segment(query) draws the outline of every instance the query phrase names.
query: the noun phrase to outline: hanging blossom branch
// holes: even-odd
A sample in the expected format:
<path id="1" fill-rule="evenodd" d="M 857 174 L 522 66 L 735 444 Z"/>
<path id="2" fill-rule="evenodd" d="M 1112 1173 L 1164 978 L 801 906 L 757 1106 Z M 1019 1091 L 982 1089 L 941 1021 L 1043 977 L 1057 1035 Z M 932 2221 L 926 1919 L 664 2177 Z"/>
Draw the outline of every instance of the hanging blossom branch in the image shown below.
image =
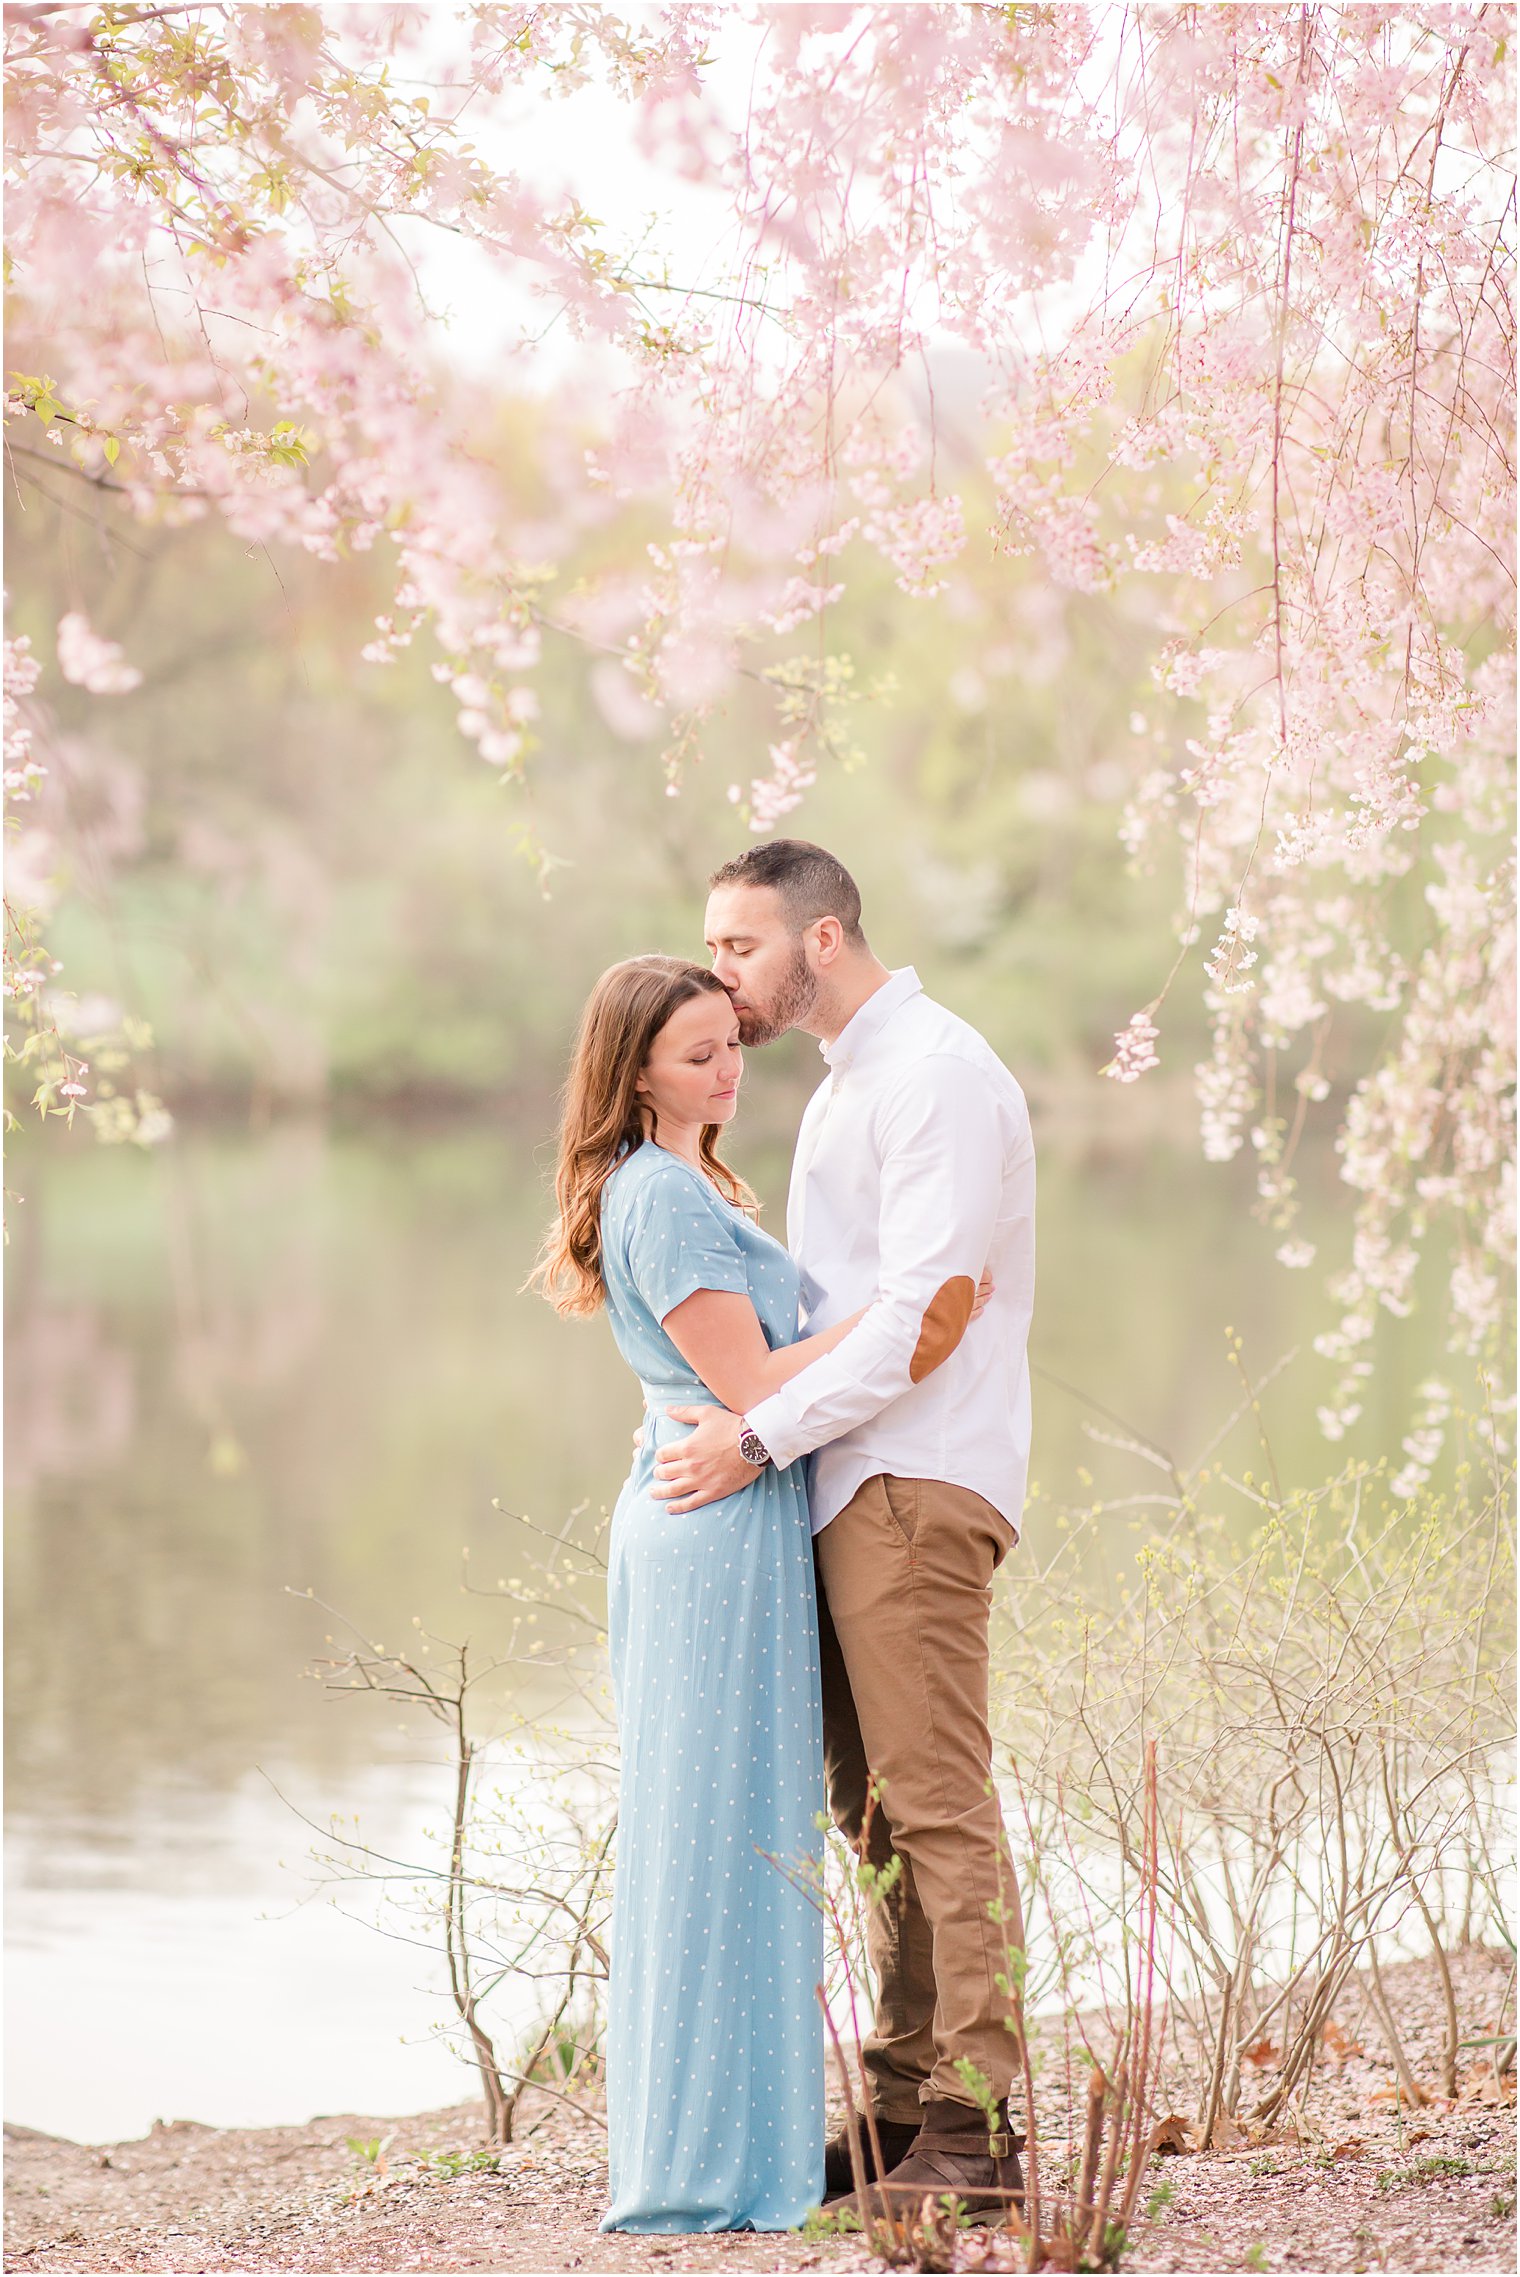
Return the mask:
<path id="1" fill-rule="evenodd" d="M 1124 837 L 1135 867 L 1175 867 L 1178 938 L 1149 1002 L 1127 1019 L 1108 1073 L 1132 1081 L 1162 1061 L 1168 995 L 1196 969 L 1213 1031 L 1196 1078 L 1206 1156 L 1255 1152 L 1261 1208 L 1290 1267 L 1313 1259 L 1295 1228 L 1294 1152 L 1338 1076 L 1355 1079 L 1337 1139 L 1356 1207 L 1327 1351 L 1341 1378 L 1322 1415 L 1332 1436 L 1355 1418 L 1378 1313 L 1409 1310 L 1419 1254 L 1437 1231 L 1451 1248 L 1450 1337 L 1463 1363 L 1496 1369 L 1512 1248 L 1513 233 L 1511 10 L 1491 4 L 1440 7 L 664 7 L 636 31 L 602 7 L 9 10 L 8 215 L 19 335 L 36 337 L 47 371 L 12 382 L 9 425 L 151 521 L 220 514 L 237 537 L 315 553 L 395 549 L 395 596 L 365 653 L 380 662 L 425 632 L 480 756 L 511 776 L 528 762 L 551 573 L 596 516 L 652 503 L 669 521 L 635 590 L 557 603 L 553 624 L 614 642 L 641 699 L 672 717 L 668 787 L 759 643 L 778 706 L 771 772 L 738 796 L 756 827 L 774 826 L 848 745 L 838 707 L 859 694 L 828 630 L 840 599 L 873 561 L 924 602 L 952 583 L 975 545 L 1011 556 L 996 644 L 1018 649 L 1031 579 L 1058 593 L 1145 595 L 1156 700 L 1135 717 Z M 584 339 L 596 393 L 565 390 L 532 516 L 478 447 L 480 402 L 436 357 L 417 248 L 438 231 L 465 240 Z M 589 88 L 626 105 L 633 140 L 722 200 L 727 223 L 700 278 L 513 172 L 511 123 Z M 944 432 L 934 383 L 952 349 L 986 378 L 978 420 Z M 60 305 L 49 279 L 89 273 L 93 289 Z"/>

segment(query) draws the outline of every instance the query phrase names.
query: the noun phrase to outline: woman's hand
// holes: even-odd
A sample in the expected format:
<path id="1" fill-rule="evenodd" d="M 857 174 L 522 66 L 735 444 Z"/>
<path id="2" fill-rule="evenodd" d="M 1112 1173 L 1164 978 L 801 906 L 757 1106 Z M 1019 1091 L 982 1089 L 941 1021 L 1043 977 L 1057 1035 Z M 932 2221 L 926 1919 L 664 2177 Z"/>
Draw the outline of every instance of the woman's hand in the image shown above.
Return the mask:
<path id="1" fill-rule="evenodd" d="M 970 1316 L 970 1320 L 976 1320 L 985 1308 L 995 1290 L 996 1285 L 992 1278 L 989 1268 L 984 1268 L 979 1281 Z"/>

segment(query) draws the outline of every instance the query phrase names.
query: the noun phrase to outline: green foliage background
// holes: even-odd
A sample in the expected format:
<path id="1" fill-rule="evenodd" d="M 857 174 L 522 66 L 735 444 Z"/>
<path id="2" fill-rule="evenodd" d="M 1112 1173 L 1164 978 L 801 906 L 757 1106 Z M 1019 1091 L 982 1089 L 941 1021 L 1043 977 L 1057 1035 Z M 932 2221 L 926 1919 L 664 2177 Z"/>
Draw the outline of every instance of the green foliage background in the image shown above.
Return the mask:
<path id="1" fill-rule="evenodd" d="M 141 690 L 106 702 L 45 679 L 69 757 L 55 768 L 43 809 L 61 829 L 67 891 L 51 934 L 73 989 L 113 994 L 153 1023 L 166 1096 L 220 1107 L 244 1100 L 442 1105 L 552 1089 L 579 1003 L 601 964 L 638 947 L 699 948 L 706 874 L 748 835 L 727 793 L 769 770 L 775 692 L 758 681 L 709 722 L 676 797 L 662 796 L 661 739 L 621 741 L 598 708 L 592 677 L 621 667 L 552 629 L 536 681 L 544 705 L 524 783 L 503 782 L 462 740 L 421 645 L 389 669 L 357 661 L 386 595 L 373 558 L 328 566 L 238 545 L 209 523 L 167 532 L 81 522 L 73 497 L 39 498 L 40 483 L 10 502 L 15 619 L 47 663 L 59 614 L 81 606 L 145 674 Z M 1141 677 L 1149 640 L 1123 603 L 1036 589 L 1024 564 L 996 555 L 984 528 L 947 593 L 926 604 L 902 596 L 883 566 L 857 573 L 827 625 L 828 652 L 850 659 L 856 696 L 838 722 L 854 751 L 782 826 L 832 845 L 861 879 L 872 937 L 891 962 L 910 959 L 994 1040 L 1030 1085 L 1089 1095 L 1090 1112 L 1123 1127 L 1132 1103 L 1093 1080 L 1127 1014 L 1153 994 L 1169 964 L 1178 871 L 1129 876 L 1116 825 L 1140 764 L 1129 718 L 1155 694 Z M 637 576 L 642 534 L 634 512 L 586 545 L 584 588 Z M 1158 1089 L 1186 1079 L 1201 1035 L 1194 988 L 1175 1002 Z M 817 658 L 818 627 L 776 642 L 774 662 Z M 502 450 L 527 455 L 521 417 L 503 425 Z"/>
<path id="2" fill-rule="evenodd" d="M 388 669 L 358 660 L 387 596 L 373 557 L 328 565 L 235 543 L 213 522 L 154 530 L 95 515 L 59 478 L 8 495 L 13 617 L 35 641 L 54 727 L 38 817 L 55 835 L 60 892 L 47 931 L 68 989 L 114 1000 L 153 1028 L 142 1074 L 177 1115 L 176 1136 L 146 1156 L 32 1124 L 12 1143 L 14 1344 L 11 1541 L 16 1677 L 35 1709 L 18 1732 L 20 1793 L 63 1781 L 96 1805 L 153 1760 L 190 1746 L 209 1777 L 232 1776 L 256 1732 L 284 1726 L 312 1623 L 279 1594 L 307 1584 L 390 1631 L 420 1608 L 453 1627 L 461 1543 L 510 1572 L 511 1533 L 489 1502 L 592 1525 L 625 1468 L 632 1394 L 602 1328 L 560 1324 L 519 1289 L 545 1214 L 557 1090 L 578 1008 L 603 965 L 640 948 L 700 951 L 707 874 L 749 837 L 729 789 L 767 771 L 775 691 L 758 678 L 705 727 L 704 753 L 664 795 L 660 736 L 622 740 L 603 714 L 609 655 L 550 628 L 526 779 L 503 781 L 462 739 L 421 644 Z M 1161 734 L 1193 732 L 1187 704 L 1164 713 L 1145 666 L 1156 642 L 1134 599 L 1057 594 L 992 546 L 972 464 L 948 448 L 944 473 L 966 489 L 972 544 L 943 596 L 909 601 L 882 569 L 856 575 L 826 634 L 862 695 L 836 721 L 849 750 L 784 825 L 833 847 L 860 879 L 872 943 L 983 1029 L 1029 1092 L 1040 1158 L 1034 1550 L 1051 1511 L 1136 1489 L 1134 1461 L 1091 1434 L 1134 1427 L 1194 1460 L 1239 1401 L 1222 1332 L 1241 1328 L 1255 1377 L 1298 1352 L 1267 1401 L 1285 1475 L 1316 1485 L 1334 1460 L 1313 1418 L 1329 1369 L 1312 1354 L 1347 1216 L 1329 1137 L 1378 1032 L 1354 1007 L 1341 1017 L 1300 1170 L 1316 1266 L 1288 1273 L 1253 1210 L 1253 1162 L 1203 1163 L 1190 1073 L 1205 1044 L 1197 965 L 1167 1000 L 1159 1070 L 1130 1087 L 1100 1077 L 1116 1029 L 1155 992 L 1174 958 L 1181 849 L 1137 871 L 1118 838 L 1123 804 Z M 781 1226 L 788 1149 L 819 1062 L 803 1036 L 752 1056 L 731 1149 Z M 1396 1460 L 1421 1377 L 1441 1365 L 1434 1251 L 1413 1322 L 1383 1322 L 1381 1363 L 1347 1454 Z M 72 607 L 123 646 L 145 681 L 127 697 L 88 698 L 52 670 L 56 621 Z M 545 592 L 548 616 L 638 572 L 646 533 L 634 510 L 588 537 L 571 593 Z M 496 441 L 536 510 L 533 423 L 503 411 Z M 1143 1516 L 1113 1520 L 1109 1589 L 1147 1538 Z M 1247 1468 L 1260 1454 L 1249 1415 L 1221 1451 Z M 817 653 L 817 627 L 775 644 L 774 662 Z M 152 1661 L 158 1735 L 146 1740 L 142 1670 Z"/>

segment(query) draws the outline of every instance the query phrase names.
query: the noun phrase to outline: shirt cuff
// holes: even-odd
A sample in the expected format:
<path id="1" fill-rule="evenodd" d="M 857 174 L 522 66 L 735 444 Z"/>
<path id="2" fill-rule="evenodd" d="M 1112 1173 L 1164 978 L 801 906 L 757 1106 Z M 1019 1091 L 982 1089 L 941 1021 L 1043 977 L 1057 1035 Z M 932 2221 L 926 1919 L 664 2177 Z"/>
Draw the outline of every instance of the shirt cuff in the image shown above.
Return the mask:
<path id="1" fill-rule="evenodd" d="M 761 1440 L 777 1470 L 783 1469 L 811 1449 L 799 1442 L 798 1428 L 788 1412 L 784 1388 L 745 1410 L 747 1423 Z"/>

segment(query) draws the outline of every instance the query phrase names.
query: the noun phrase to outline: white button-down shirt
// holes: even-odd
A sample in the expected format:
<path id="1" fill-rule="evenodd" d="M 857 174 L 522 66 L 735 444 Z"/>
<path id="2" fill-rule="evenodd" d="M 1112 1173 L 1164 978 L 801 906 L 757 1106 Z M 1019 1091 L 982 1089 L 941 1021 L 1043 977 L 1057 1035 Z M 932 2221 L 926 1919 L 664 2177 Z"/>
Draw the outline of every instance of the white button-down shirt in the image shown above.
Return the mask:
<path id="1" fill-rule="evenodd" d="M 912 967 L 894 972 L 822 1053 L 832 1072 L 804 1111 L 787 1203 L 789 1247 L 802 1270 L 806 1328 L 818 1333 L 865 1305 L 870 1309 L 839 1345 L 749 1412 L 749 1421 L 779 1466 L 815 1451 L 810 1490 L 814 1532 L 829 1523 L 866 1479 L 879 1473 L 964 1485 L 986 1498 L 1017 1533 L 1026 1486 L 1032 1416 L 1027 1351 L 1034 1287 L 1034 1153 L 1027 1106 L 1019 1085 L 974 1028 L 925 996 Z M 997 1288 L 984 1313 L 968 1326 L 966 1316 L 984 1267 L 990 1267 Z"/>

